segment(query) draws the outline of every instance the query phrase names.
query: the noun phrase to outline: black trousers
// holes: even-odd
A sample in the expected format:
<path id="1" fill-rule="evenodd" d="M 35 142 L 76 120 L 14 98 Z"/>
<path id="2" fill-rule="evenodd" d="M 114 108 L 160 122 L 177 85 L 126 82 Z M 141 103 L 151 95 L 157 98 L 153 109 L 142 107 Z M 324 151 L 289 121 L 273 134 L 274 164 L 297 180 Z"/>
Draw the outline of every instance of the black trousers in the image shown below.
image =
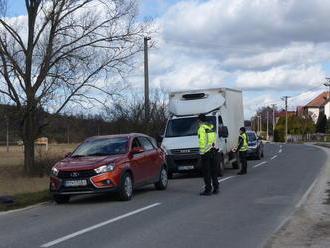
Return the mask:
<path id="1" fill-rule="evenodd" d="M 213 184 L 213 189 L 218 189 L 219 187 L 218 176 L 217 178 L 218 173 L 218 169 L 216 155 L 216 151 L 212 150 L 208 152 L 202 155 L 201 154 L 202 169 L 203 177 L 205 185 L 205 191 L 210 192 L 212 191 L 212 186 Z"/>
<path id="2" fill-rule="evenodd" d="M 246 173 L 247 173 L 247 152 L 245 151 L 239 151 L 239 158 L 241 165 L 241 171 L 239 172 Z"/>

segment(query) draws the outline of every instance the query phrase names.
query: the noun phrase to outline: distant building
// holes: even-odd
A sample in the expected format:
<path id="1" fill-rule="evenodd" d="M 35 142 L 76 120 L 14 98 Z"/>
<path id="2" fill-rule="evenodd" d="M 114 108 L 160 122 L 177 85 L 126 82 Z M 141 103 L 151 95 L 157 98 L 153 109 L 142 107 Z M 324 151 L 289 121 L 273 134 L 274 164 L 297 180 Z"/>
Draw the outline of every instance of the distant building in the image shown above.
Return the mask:
<path id="1" fill-rule="evenodd" d="M 277 123 L 280 117 L 285 117 L 286 115 L 286 111 L 283 109 L 275 114 L 275 119 L 276 123 Z M 295 111 L 287 111 L 288 118 L 289 116 L 293 116 L 297 115 L 297 112 Z"/>
<path id="2" fill-rule="evenodd" d="M 330 103 L 329 92 L 323 92 L 306 105 L 304 106 L 304 110 L 305 114 L 311 116 L 314 122 L 315 123 L 316 123 L 321 112 L 322 114 L 322 112 L 327 116 L 325 117 L 330 118 Z"/>

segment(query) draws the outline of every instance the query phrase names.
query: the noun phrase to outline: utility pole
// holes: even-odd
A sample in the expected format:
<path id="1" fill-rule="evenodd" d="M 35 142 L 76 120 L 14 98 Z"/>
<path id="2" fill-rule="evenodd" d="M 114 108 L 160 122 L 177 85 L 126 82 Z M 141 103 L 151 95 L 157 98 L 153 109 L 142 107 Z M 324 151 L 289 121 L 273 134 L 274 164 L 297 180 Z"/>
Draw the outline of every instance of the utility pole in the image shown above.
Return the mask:
<path id="1" fill-rule="evenodd" d="M 276 104 L 272 104 L 273 114 L 272 124 L 273 134 L 273 141 L 274 143 L 274 139 L 275 135 L 274 136 L 275 132 L 275 108 Z"/>
<path id="2" fill-rule="evenodd" d="M 148 63 L 148 41 L 152 38 L 148 37 L 144 37 L 144 68 L 145 86 L 145 118 L 147 122 L 149 115 L 149 80 Z"/>
<path id="3" fill-rule="evenodd" d="M 253 118 L 252 116 L 250 120 L 251 122 L 251 129 L 253 132 Z"/>
<path id="4" fill-rule="evenodd" d="M 286 114 L 285 129 L 285 143 L 287 143 L 288 137 L 287 139 L 288 133 L 288 122 L 287 107 L 287 103 L 289 96 L 283 96 L 282 99 L 283 100 L 285 101 L 285 110 Z"/>
<path id="5" fill-rule="evenodd" d="M 258 134 L 259 136 L 262 129 L 262 127 L 261 124 L 262 126 L 261 119 L 261 115 L 258 115 L 257 118 L 258 127 L 257 128 Z"/>
<path id="6" fill-rule="evenodd" d="M 330 99 L 330 78 L 326 78 L 326 79 L 328 83 L 324 83 L 324 86 L 328 87 L 328 94 L 327 98 Z"/>
<path id="7" fill-rule="evenodd" d="M 324 86 L 328 87 L 328 91 L 327 98 L 328 102 L 330 99 L 330 79 L 329 77 L 327 78 L 326 79 L 328 83 L 324 83 Z M 328 119 L 330 118 L 330 109 L 328 109 L 329 111 L 327 114 L 325 111 L 325 114 Z M 325 110 L 326 112 L 326 109 Z"/>
<path id="8" fill-rule="evenodd" d="M 267 129 L 266 138 L 268 141 L 269 137 L 269 112 L 267 109 Z"/>

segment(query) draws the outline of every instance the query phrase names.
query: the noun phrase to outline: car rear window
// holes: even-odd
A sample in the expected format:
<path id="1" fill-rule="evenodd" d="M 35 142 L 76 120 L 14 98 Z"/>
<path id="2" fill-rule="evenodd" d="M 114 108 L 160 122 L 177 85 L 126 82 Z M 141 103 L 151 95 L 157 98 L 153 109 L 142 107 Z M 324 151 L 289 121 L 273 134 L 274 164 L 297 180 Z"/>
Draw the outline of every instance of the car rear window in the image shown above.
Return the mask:
<path id="1" fill-rule="evenodd" d="M 255 133 L 248 132 L 247 135 L 248 133 L 248 141 L 256 141 L 257 137 Z"/>

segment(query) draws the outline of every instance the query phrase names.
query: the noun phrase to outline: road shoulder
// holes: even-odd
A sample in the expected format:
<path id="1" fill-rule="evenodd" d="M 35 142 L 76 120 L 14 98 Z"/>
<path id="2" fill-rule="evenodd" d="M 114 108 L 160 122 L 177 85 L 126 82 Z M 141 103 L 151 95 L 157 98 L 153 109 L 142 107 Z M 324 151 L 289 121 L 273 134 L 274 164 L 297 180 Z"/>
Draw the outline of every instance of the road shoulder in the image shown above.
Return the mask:
<path id="1" fill-rule="evenodd" d="M 266 243 L 265 248 L 289 248 L 308 247 L 317 248 L 330 247 L 330 205 L 325 203 L 327 196 L 326 191 L 329 190 L 330 184 L 330 148 L 319 148 L 327 152 L 327 159 L 326 164 L 322 169 L 320 174 L 313 185 L 302 200 L 297 204 L 295 212 L 285 221 Z"/>

